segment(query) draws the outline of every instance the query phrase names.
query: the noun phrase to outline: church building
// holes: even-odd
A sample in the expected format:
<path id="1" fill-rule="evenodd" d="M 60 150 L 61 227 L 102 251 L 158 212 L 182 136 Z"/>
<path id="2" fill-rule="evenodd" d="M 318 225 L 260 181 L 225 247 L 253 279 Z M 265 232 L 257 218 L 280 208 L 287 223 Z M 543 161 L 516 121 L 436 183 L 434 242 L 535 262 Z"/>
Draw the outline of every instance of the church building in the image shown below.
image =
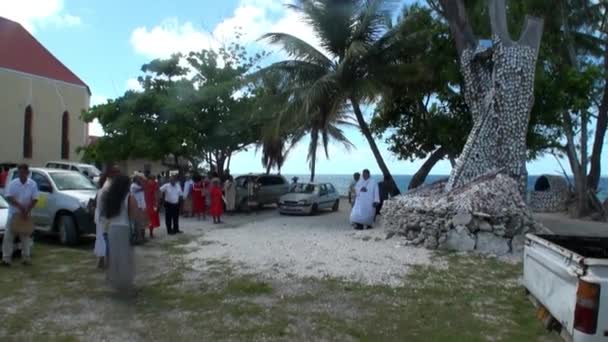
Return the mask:
<path id="1" fill-rule="evenodd" d="M 80 119 L 82 110 L 88 110 L 91 93 L 87 85 L 55 57 L 26 30 L 19 23 L 0 17 L 0 163 L 15 163 L 26 162 L 33 166 L 44 166 L 47 161 L 56 160 L 79 161 L 78 148 L 85 145 L 88 134 L 88 125 Z"/>

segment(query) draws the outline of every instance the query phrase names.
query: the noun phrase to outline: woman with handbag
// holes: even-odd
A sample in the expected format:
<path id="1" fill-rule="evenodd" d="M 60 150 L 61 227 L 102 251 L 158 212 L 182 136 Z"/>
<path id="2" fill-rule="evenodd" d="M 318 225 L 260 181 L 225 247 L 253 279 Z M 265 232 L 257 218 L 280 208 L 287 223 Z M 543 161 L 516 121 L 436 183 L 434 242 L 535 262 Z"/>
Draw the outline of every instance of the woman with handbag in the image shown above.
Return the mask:
<path id="1" fill-rule="evenodd" d="M 113 178 L 109 188 L 102 194 L 101 201 L 101 213 L 105 220 L 106 229 L 108 236 L 109 257 L 107 271 L 107 278 L 111 286 L 115 289 L 127 295 L 132 294 L 134 289 L 133 284 L 135 274 L 134 259 L 134 251 L 130 241 L 131 233 L 131 222 L 141 216 L 135 199 L 130 193 L 130 187 L 131 181 L 129 177 L 121 175 Z"/>

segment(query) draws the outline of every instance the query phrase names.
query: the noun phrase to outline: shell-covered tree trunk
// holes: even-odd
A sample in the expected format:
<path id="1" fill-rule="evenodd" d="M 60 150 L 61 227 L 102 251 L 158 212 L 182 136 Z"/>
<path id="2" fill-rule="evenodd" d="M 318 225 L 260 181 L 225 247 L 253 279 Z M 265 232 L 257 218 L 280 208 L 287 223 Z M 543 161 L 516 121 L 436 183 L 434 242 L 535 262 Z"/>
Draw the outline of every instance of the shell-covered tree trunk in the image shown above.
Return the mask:
<path id="1" fill-rule="evenodd" d="M 462 71 L 465 82 L 465 97 L 473 118 L 473 127 L 463 150 L 450 176 L 446 189 L 447 191 L 467 184 L 476 178 L 487 173 L 500 170 L 520 183 L 520 191 L 524 192 L 527 177 L 526 166 L 526 136 L 530 114 L 533 104 L 535 69 L 542 33 L 543 21 L 537 18 L 527 18 L 521 37 L 518 41 L 513 41 L 508 32 L 506 16 L 505 0 L 488 0 L 489 12 L 491 18 L 492 38 L 491 43 L 480 43 L 473 35 L 461 0 L 442 0 L 443 5 L 458 47 Z"/>

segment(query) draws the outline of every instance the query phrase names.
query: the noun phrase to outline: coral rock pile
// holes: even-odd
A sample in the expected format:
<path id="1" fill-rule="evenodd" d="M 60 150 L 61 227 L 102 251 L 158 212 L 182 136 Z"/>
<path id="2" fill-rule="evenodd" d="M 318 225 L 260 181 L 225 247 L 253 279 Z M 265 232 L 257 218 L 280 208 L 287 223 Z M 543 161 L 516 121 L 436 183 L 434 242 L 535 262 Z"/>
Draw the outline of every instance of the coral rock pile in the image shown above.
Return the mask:
<path id="1" fill-rule="evenodd" d="M 408 245 L 423 246 L 430 249 L 445 249 L 463 251 L 478 251 L 485 254 L 504 255 L 511 253 L 520 253 L 523 248 L 524 235 L 529 232 L 545 231 L 544 227 L 535 222 L 519 192 L 519 184 L 513 179 L 501 173 L 492 173 L 480 177 L 465 186 L 457 188 L 445 193 L 445 182 L 437 183 L 405 194 L 389 201 L 385 202 L 382 212 L 385 228 L 391 232 L 405 237 Z"/>

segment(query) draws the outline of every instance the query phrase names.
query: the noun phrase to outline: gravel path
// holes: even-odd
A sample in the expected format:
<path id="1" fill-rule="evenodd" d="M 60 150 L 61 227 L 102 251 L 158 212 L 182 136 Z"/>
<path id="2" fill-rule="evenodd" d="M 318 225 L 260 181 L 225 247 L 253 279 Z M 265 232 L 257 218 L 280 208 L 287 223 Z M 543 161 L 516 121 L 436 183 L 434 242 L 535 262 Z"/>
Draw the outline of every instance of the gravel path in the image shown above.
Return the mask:
<path id="1" fill-rule="evenodd" d="M 407 247 L 403 247 L 398 239 L 386 239 L 386 233 L 380 228 L 359 232 L 354 231 L 348 224 L 348 210 L 343 209 L 337 213 L 326 213 L 313 217 L 279 216 L 275 211 L 267 211 L 257 215 L 228 217 L 226 226 L 211 227 L 205 224 L 204 234 L 185 247 L 189 253 L 185 257 L 191 261 L 196 269 L 206 269 L 209 260 L 227 260 L 237 267 L 237 271 L 244 273 L 260 274 L 274 278 L 297 277 L 335 277 L 367 284 L 383 284 L 393 286 L 401 284 L 411 265 L 431 265 L 432 253 L 424 249 Z M 190 227 L 194 222 L 187 222 Z"/>
<path id="2" fill-rule="evenodd" d="M 555 234 L 566 235 L 575 235 L 595 237 L 608 237 L 608 223 L 604 222 L 597 222 L 573 219 L 562 213 L 538 213 L 533 216 Z"/>

